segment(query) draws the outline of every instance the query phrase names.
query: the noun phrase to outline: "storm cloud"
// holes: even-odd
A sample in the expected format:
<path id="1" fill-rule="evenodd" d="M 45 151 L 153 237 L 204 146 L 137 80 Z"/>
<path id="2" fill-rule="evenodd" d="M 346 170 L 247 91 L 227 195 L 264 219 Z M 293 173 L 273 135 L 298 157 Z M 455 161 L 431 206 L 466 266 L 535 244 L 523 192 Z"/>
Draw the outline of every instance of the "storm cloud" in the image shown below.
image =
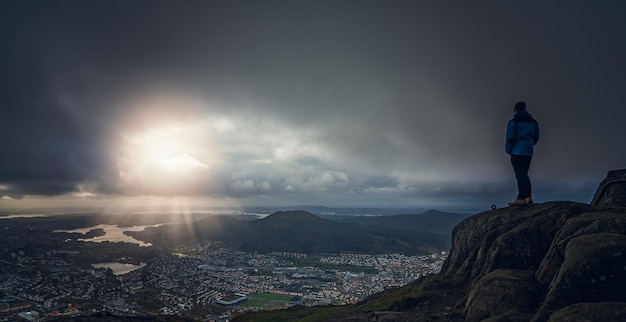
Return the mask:
<path id="1" fill-rule="evenodd" d="M 30 197 L 61 197 L 188 196 L 237 199 L 246 204 L 411 205 L 480 205 L 504 202 L 514 196 L 514 176 L 504 149 L 504 130 L 516 101 L 525 100 L 531 114 L 539 121 L 542 135 L 530 170 L 537 201 L 564 199 L 587 202 L 608 170 L 625 167 L 626 150 L 622 148 L 626 74 L 626 21 L 622 19 L 626 6 L 620 2 L 571 1 L 564 3 L 527 2 L 435 3 L 404 1 L 5 1 L 0 5 L 3 47 L 0 57 L 0 134 L 3 140 L 0 158 L 0 193 L 6 206 L 27 205 Z"/>

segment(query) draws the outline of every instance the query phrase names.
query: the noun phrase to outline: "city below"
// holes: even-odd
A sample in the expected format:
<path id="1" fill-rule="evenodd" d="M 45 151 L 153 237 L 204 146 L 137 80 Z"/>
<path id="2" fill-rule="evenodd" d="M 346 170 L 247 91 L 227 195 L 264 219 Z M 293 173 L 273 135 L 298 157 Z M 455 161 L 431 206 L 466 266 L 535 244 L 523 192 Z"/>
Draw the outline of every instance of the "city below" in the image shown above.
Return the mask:
<path id="1" fill-rule="evenodd" d="M 373 294 L 392 288 L 404 286 L 422 276 L 439 272 L 448 252 L 438 251 L 427 255 L 411 256 L 396 253 L 382 254 L 367 254 L 347 253 L 309 254 L 294 252 L 277 252 L 265 253 L 240 251 L 219 242 L 202 240 L 172 248 L 150 246 L 127 236 L 123 242 L 103 239 L 107 234 L 113 236 L 113 232 L 99 229 L 64 230 L 42 219 L 15 218 L 0 220 L 3 246 L 0 262 L 0 321 L 49 321 L 62 316 L 84 316 L 108 314 L 119 316 L 172 315 L 203 321 L 228 321 L 231 316 L 247 311 L 277 309 L 298 305 L 311 306 L 331 304 L 340 305 L 355 303 Z M 44 223 L 51 227 L 44 230 Z"/>

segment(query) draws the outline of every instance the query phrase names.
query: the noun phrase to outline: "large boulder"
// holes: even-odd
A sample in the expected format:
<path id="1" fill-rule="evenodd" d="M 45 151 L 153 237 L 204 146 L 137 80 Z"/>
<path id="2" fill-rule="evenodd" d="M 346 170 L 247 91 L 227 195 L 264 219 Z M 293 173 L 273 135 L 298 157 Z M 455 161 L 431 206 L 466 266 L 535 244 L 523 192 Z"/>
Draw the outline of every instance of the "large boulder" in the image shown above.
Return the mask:
<path id="1" fill-rule="evenodd" d="M 626 215 L 622 213 L 596 212 L 590 212 L 568 220 L 555 237 L 549 250 L 545 256 L 537 272 L 537 279 L 541 284 L 546 285 L 550 284 L 557 274 L 564 260 L 565 249 L 571 239 L 584 235 L 600 233 L 613 233 L 626 235 Z"/>
<path id="2" fill-rule="evenodd" d="M 478 214 L 469 218 L 458 224 L 453 233 L 453 247 L 439 277 L 458 285 L 465 285 L 465 295 L 460 299 L 466 321 L 546 321 L 557 311 L 562 315 L 566 312 L 561 310 L 574 304 L 607 302 L 626 303 L 626 244 L 626 209 L 621 208 L 607 209 L 574 202 L 551 202 L 522 207 L 499 209 Z"/>
<path id="3" fill-rule="evenodd" d="M 529 321 L 533 317 L 537 306 L 541 300 L 544 288 L 534 280 L 534 270 L 509 270 L 499 269 L 486 274 L 483 278 L 479 279 L 469 291 L 465 312 L 466 316 L 466 321 L 482 321 L 488 319 L 491 321 Z"/>
<path id="4" fill-rule="evenodd" d="M 461 283 L 470 282 L 496 269 L 517 269 L 524 270 L 537 268 L 548 250 L 555 235 L 568 219 L 592 210 L 591 206 L 585 204 L 572 202 L 550 202 L 523 207 L 511 208 L 505 208 L 484 212 L 465 219 L 454 228 L 452 246 L 449 256 L 442 269 L 441 275 L 449 279 L 454 279 Z"/>
<path id="5" fill-rule="evenodd" d="M 558 273 L 551 283 L 547 295 L 536 316 L 535 321 L 545 321 L 555 311 L 569 305 L 579 303 L 616 302 L 626 302 L 626 250 L 626 236 L 612 233 L 597 233 L 576 237 L 570 240 L 565 250 L 564 259 Z"/>
<path id="6" fill-rule="evenodd" d="M 594 196 L 591 204 L 595 206 L 606 207 L 626 207 L 626 169 L 622 169 L 620 170 L 615 170 L 609 171 L 606 177 L 599 186 Z"/>
<path id="7" fill-rule="evenodd" d="M 559 310 L 552 314 L 548 322 L 579 322 L 602 321 L 626 321 L 626 303 L 616 302 L 603 302 L 601 303 L 584 303 L 571 305 Z"/>

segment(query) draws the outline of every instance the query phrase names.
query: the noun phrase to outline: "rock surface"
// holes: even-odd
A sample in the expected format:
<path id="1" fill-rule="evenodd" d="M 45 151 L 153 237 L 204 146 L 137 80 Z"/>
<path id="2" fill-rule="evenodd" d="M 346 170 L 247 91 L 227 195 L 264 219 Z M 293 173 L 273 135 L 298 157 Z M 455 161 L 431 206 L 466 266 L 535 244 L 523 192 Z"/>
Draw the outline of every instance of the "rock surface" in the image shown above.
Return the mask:
<path id="1" fill-rule="evenodd" d="M 592 200 L 591 204 L 595 206 L 613 206 L 626 207 L 626 169 L 622 169 L 620 170 L 615 170 L 609 171 L 605 179 L 600 184 Z"/>
<path id="2" fill-rule="evenodd" d="M 585 303 L 568 306 L 552 314 L 548 322 L 578 322 L 601 321 L 624 321 L 624 317 L 626 316 L 626 304 L 618 302 L 619 303 L 611 302 L 604 302 L 600 303 Z"/>
<path id="3" fill-rule="evenodd" d="M 465 286 L 465 295 L 460 299 L 466 321 L 564 321 L 579 317 L 580 305 L 596 305 L 588 307 L 600 312 L 599 303 L 611 302 L 613 306 L 626 305 L 626 215 L 623 209 L 617 208 L 610 210 L 572 202 L 551 202 L 523 207 L 502 209 L 481 213 L 466 219 L 458 225 L 453 233 L 453 247 L 439 277 Z M 619 320 L 626 321 L 626 312 L 623 308 L 610 313 L 619 316 Z M 598 318 L 585 321 L 611 321 Z"/>

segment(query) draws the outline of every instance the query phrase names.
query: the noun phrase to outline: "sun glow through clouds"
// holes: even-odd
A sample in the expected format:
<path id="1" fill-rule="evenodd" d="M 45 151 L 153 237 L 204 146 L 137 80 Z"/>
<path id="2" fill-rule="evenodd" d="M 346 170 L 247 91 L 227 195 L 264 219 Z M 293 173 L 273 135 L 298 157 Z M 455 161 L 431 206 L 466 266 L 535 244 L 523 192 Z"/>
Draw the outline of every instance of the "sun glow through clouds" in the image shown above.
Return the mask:
<path id="1" fill-rule="evenodd" d="M 127 189 L 134 190 L 138 193 L 177 195 L 192 192 L 197 187 L 207 184 L 210 167 L 203 159 L 208 157 L 209 146 L 205 144 L 192 124 L 166 123 L 141 131 L 124 135 L 124 146 L 118 163 L 120 170 L 120 176 Z"/>
<path id="2" fill-rule="evenodd" d="M 136 96 L 123 103 L 132 113 L 122 115 L 119 120 L 116 138 L 111 144 L 116 167 L 109 188 L 123 196 L 136 197 L 145 196 L 175 198 L 183 197 L 221 199 L 236 198 L 240 203 L 252 199 L 274 200 L 302 192 L 323 194 L 344 189 L 351 184 L 351 175 L 337 158 L 333 150 L 328 148 L 325 132 L 298 126 L 294 127 L 272 119 L 228 114 L 233 106 L 223 107 L 209 99 L 173 92 L 159 91 Z M 94 188 L 79 191 L 97 191 L 99 186 Z"/>

